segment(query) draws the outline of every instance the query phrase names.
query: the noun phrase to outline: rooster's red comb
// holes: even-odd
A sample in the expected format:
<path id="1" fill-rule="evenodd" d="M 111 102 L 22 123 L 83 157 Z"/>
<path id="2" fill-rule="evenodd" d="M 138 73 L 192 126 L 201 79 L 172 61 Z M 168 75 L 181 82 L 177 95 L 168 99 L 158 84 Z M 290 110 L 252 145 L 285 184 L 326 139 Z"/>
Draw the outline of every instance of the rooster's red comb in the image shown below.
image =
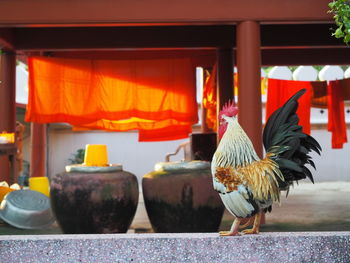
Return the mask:
<path id="1" fill-rule="evenodd" d="M 219 113 L 219 115 L 220 119 L 222 115 L 227 115 L 225 116 L 231 117 L 236 116 L 238 113 L 238 109 L 235 105 L 233 101 L 227 101 L 229 102 L 225 103 L 222 109 Z"/>

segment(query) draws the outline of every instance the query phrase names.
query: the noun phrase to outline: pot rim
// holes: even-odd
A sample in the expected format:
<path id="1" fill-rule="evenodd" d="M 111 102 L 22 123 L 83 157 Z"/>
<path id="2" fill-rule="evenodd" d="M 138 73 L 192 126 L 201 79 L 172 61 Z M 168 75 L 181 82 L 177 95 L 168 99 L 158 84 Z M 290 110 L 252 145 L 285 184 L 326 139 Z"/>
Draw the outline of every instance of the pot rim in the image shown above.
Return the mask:
<path id="1" fill-rule="evenodd" d="M 195 160 L 193 161 L 186 161 L 166 162 L 160 162 L 156 163 L 154 170 L 157 171 L 192 171 L 210 169 L 210 162 L 206 161 Z"/>

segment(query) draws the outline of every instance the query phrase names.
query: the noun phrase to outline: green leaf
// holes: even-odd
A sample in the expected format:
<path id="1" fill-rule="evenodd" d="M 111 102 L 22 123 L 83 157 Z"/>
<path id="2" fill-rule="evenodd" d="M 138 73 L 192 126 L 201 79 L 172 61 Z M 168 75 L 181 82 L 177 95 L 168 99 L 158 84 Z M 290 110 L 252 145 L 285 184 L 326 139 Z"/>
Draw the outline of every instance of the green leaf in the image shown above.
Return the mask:
<path id="1" fill-rule="evenodd" d="M 348 34 L 349 35 L 345 35 L 344 38 L 344 42 L 347 43 L 350 41 L 350 35 Z"/>
<path id="2" fill-rule="evenodd" d="M 344 34 L 342 30 L 342 27 L 339 27 L 335 32 L 334 34 L 336 38 L 340 38 L 344 36 Z"/>
<path id="3" fill-rule="evenodd" d="M 343 41 L 347 44 L 350 40 L 350 9 L 350 5 L 348 0 L 334 0 L 327 5 L 331 9 L 327 12 L 334 14 L 333 18 L 335 22 L 338 27 L 335 31 L 333 31 L 332 35 L 337 38 L 343 38 Z"/>

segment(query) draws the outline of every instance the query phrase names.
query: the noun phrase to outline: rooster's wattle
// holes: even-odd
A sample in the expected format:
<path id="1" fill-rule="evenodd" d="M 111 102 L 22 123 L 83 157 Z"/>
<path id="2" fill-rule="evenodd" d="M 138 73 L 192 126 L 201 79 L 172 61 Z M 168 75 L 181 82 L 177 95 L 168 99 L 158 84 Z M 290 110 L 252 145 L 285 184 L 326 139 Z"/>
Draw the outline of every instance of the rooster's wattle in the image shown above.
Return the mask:
<path id="1" fill-rule="evenodd" d="M 304 165 L 308 164 L 315 168 L 314 163 L 308 153 L 314 151 L 320 154 L 321 148 L 318 142 L 311 136 L 302 132 L 302 127 L 298 125 L 299 119 L 296 113 L 298 106 L 298 99 L 305 93 L 305 89 L 299 91 L 293 96 L 280 108 L 271 115 L 266 124 L 263 133 L 263 142 L 266 153 L 265 158 L 260 159 L 255 151 L 252 143 L 237 121 L 237 108 L 229 104 L 224 106 L 219 116 L 220 120 L 219 135 L 221 139 L 212 161 L 212 171 L 214 188 L 219 194 L 225 206 L 236 218 L 233 223 L 230 231 L 220 232 L 221 235 L 238 235 L 242 218 L 255 217 L 253 228 L 244 230 L 243 234 L 255 234 L 259 232 L 261 214 L 267 211 L 271 211 L 272 202 L 279 202 L 281 189 L 288 191 L 293 182 L 307 177 L 313 182 L 311 171 Z"/>

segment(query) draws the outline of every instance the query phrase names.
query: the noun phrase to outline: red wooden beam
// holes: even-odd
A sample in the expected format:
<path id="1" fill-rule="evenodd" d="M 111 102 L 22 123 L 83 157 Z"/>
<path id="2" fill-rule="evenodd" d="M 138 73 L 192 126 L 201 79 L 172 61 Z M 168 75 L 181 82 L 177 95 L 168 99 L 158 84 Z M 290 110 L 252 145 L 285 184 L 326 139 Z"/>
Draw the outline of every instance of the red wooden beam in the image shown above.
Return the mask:
<path id="1" fill-rule="evenodd" d="M 52 51 L 105 50 L 114 51 L 122 49 L 142 49 L 146 48 L 150 49 L 209 48 L 226 48 L 235 47 L 235 37 L 236 25 L 227 26 L 166 26 L 144 27 L 99 27 L 31 28 L 19 28 L 13 29 L 14 39 L 14 45 L 17 50 L 32 51 Z M 345 47 L 343 41 L 332 36 L 331 28 L 335 27 L 333 23 L 316 23 L 314 24 L 277 24 L 261 25 L 261 46 L 267 48 L 289 48 L 296 47 L 300 48 L 319 47 Z"/>
<path id="2" fill-rule="evenodd" d="M 282 47 L 289 48 L 294 46 L 295 47 L 305 48 L 313 46 L 318 46 L 323 47 L 327 46 L 340 47 L 346 47 L 343 41 L 332 36 L 332 33 L 336 27 L 334 23 L 321 23 L 307 24 L 304 23 L 300 24 L 269 24 L 261 25 L 261 47 Z"/>
<path id="3" fill-rule="evenodd" d="M 0 49 L 3 50 L 12 50 L 14 49 L 13 40 L 13 29 L 5 28 L 0 28 Z"/>
<path id="4" fill-rule="evenodd" d="M 176 24 L 229 23 L 248 20 L 261 21 L 331 21 L 331 15 L 327 13 L 329 0 L 233 0 L 229 1 L 225 0 L 208 1 L 196 0 L 179 0 L 175 1 L 153 0 L 121 0 L 117 1 L 105 0 L 86 1 L 86 0 L 65 1 L 57 0 L 13 0 L 9 1 L 0 1 L 0 26 L 35 26 L 39 25 L 50 26 L 65 25 L 69 26 L 74 25 L 142 25 L 167 24 L 171 23 Z"/>
<path id="5" fill-rule="evenodd" d="M 47 50 L 51 51 L 60 50 L 91 50 L 102 49 L 114 50 L 122 48 L 184 48 L 233 47 L 234 43 L 234 26 L 180 26 L 164 27 L 158 26 L 156 27 L 91 27 L 47 28 L 17 28 L 14 30 L 15 36 L 15 46 L 17 50 Z"/>
<path id="6" fill-rule="evenodd" d="M 307 48 L 301 49 L 299 48 L 295 49 L 291 48 L 287 49 L 266 49 L 262 50 L 262 65 L 266 66 L 285 65 L 350 65 L 350 50 L 347 46 L 347 48 Z"/>
<path id="7" fill-rule="evenodd" d="M 350 65 L 350 49 L 345 46 L 343 47 L 322 47 L 324 48 L 316 47 L 294 48 L 293 47 L 285 48 L 262 48 L 261 53 L 263 66 L 288 65 Z M 160 50 L 127 50 L 105 51 L 60 51 L 49 53 L 54 57 L 92 59 L 147 59 L 153 58 L 158 59 L 164 58 L 181 57 L 192 58 L 196 66 L 201 66 L 205 68 L 211 67 L 215 64 L 216 58 L 216 49 L 181 49 L 177 50 L 169 49 L 162 49 Z M 25 52 L 24 55 L 40 55 L 40 52 Z M 237 57 L 236 50 L 234 51 L 234 56 Z M 22 62 L 26 62 L 23 58 Z"/>

